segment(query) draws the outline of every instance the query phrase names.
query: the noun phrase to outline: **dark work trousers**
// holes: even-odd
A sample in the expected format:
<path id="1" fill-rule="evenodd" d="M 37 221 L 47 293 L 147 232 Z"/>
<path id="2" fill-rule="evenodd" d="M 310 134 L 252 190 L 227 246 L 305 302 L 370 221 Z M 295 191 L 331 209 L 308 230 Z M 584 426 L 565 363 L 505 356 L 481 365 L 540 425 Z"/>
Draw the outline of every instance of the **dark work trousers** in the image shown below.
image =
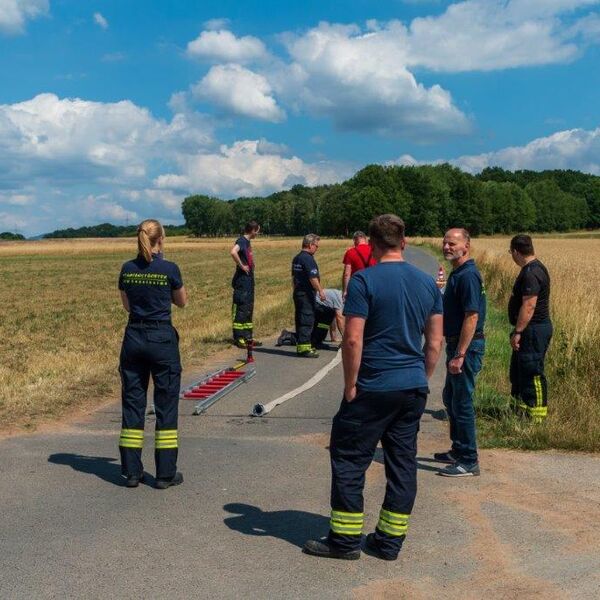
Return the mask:
<path id="1" fill-rule="evenodd" d="M 254 278 L 253 274 L 247 274 L 242 271 L 236 271 L 232 281 L 233 292 L 232 323 L 234 340 L 242 339 L 249 340 L 253 339 L 253 326 L 254 290 Z"/>
<path id="2" fill-rule="evenodd" d="M 510 368 L 511 394 L 516 401 L 516 409 L 524 412 L 536 422 L 544 420 L 547 416 L 547 406 L 548 400 L 547 381 L 544 371 L 545 356 L 552 336 L 553 330 L 550 320 L 539 323 L 530 323 L 524 330 L 521 336 L 519 351 L 512 351 Z"/>
<path id="3" fill-rule="evenodd" d="M 452 450 L 460 464 L 472 466 L 478 462 L 475 417 L 473 398 L 477 375 L 481 371 L 485 347 L 485 339 L 474 339 L 469 346 L 463 364 L 461 373 L 453 375 L 447 371 L 442 397 L 448 415 Z M 446 367 L 456 353 L 457 343 L 448 343 L 446 347 Z"/>
<path id="4" fill-rule="evenodd" d="M 293 295 L 295 310 L 295 327 L 297 342 L 297 353 L 309 352 L 312 348 L 311 340 L 315 319 L 315 310 L 316 300 L 314 291 L 310 292 L 296 289 Z"/>
<path id="5" fill-rule="evenodd" d="M 315 313 L 314 324 L 311 337 L 311 342 L 313 347 L 317 347 L 323 343 L 326 337 L 335 316 L 335 310 L 315 302 Z"/>
<path id="6" fill-rule="evenodd" d="M 154 387 L 154 405 L 156 413 L 155 448 L 156 478 L 164 479 L 175 476 L 178 451 L 178 409 L 181 373 L 181 367 L 177 332 L 170 322 L 162 321 L 145 321 L 136 323 L 130 323 L 126 328 L 120 356 L 120 371 L 122 383 L 122 428 L 119 442 L 123 476 L 139 476 L 143 473 L 142 454 L 147 393 L 150 375 L 152 376 Z"/>
<path id="7" fill-rule="evenodd" d="M 405 538 L 410 514 L 414 504 L 417 488 L 417 466 L 416 457 L 419 423 L 425 407 L 428 390 L 423 388 L 410 390 L 379 392 L 359 392 L 354 401 L 348 404 L 344 399 L 333 420 L 330 443 L 330 453 L 332 472 L 331 507 L 331 519 L 328 540 L 331 545 L 344 551 L 357 550 L 360 546 L 364 514 L 363 492 L 366 471 L 372 461 L 378 442 L 382 444 L 387 482 L 386 491 L 375 533 L 375 539 L 381 552 L 392 559 L 396 557 Z"/>

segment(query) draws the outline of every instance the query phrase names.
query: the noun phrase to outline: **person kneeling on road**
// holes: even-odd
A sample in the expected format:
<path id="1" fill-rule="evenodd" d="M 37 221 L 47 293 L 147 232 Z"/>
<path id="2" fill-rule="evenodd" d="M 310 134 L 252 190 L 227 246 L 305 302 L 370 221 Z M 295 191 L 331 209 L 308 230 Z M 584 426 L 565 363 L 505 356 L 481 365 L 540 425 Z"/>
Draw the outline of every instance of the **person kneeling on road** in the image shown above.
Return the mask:
<path id="1" fill-rule="evenodd" d="M 364 511 L 363 491 L 366 471 L 372 461 L 378 442 L 382 443 L 387 483 L 385 496 L 375 531 L 366 537 L 366 551 L 384 560 L 395 560 L 403 544 L 416 495 L 417 464 L 416 460 L 417 436 L 428 393 L 428 383 L 441 352 L 442 338 L 442 300 L 433 278 L 404 261 L 402 253 L 405 245 L 403 220 L 390 214 L 373 218 L 369 230 L 374 256 L 381 260 L 378 264 L 355 274 L 350 281 L 344 310 L 346 325 L 342 346 L 344 377 L 344 394 L 340 408 L 333 420 L 330 445 L 332 471 L 330 531 L 326 540 L 308 540 L 302 551 L 313 556 L 352 560 L 360 558 Z"/>
<path id="2" fill-rule="evenodd" d="M 330 341 L 334 343 L 338 341 L 336 331 L 343 335 L 344 326 L 343 305 L 342 294 L 340 290 L 334 289 L 324 289 L 325 297 L 324 302 L 316 293 L 315 318 L 311 339 L 311 346 L 318 349 L 328 349 L 332 348 L 324 343 L 328 332 L 330 332 Z M 297 337 L 295 332 L 283 329 L 276 343 L 276 346 L 289 345 L 297 345 Z"/>

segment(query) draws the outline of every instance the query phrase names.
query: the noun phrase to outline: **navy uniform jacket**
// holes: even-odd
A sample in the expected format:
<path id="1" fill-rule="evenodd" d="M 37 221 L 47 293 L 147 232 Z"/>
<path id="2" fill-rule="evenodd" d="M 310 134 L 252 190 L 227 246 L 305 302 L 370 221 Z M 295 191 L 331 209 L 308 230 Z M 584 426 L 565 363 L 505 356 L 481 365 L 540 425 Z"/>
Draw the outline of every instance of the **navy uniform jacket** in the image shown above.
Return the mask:
<path id="1" fill-rule="evenodd" d="M 314 289 L 310 283 L 310 279 L 315 278 L 320 279 L 318 267 L 314 258 L 309 252 L 302 250 L 299 254 L 295 256 L 292 262 L 292 276 L 295 291 L 303 291 L 309 293 L 314 293 Z"/>

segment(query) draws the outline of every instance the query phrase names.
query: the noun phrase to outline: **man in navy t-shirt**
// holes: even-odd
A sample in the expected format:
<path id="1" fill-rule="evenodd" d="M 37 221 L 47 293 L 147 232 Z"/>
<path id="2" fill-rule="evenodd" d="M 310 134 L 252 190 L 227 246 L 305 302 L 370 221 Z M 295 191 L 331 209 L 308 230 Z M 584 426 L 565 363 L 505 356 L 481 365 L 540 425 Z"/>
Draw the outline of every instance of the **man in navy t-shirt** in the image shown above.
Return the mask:
<path id="1" fill-rule="evenodd" d="M 447 372 L 443 395 L 443 400 L 449 419 L 452 448 L 448 451 L 433 454 L 435 459 L 449 464 L 441 471 L 440 475 L 455 477 L 479 475 L 473 395 L 476 377 L 481 369 L 485 347 L 484 328 L 486 313 L 486 302 L 485 289 L 481 275 L 470 255 L 470 235 L 465 229 L 453 228 L 444 235 L 443 246 L 444 257 L 452 263 L 453 268 L 444 291 L 444 335 L 446 339 Z"/>
<path id="2" fill-rule="evenodd" d="M 260 227 L 256 221 L 251 221 L 244 227 L 244 234 L 238 238 L 231 250 L 230 253 L 236 265 L 236 269 L 232 281 L 233 293 L 232 324 L 234 344 L 241 348 L 246 348 L 249 340 L 253 340 L 253 325 L 252 321 L 254 304 L 254 260 L 252 251 L 251 242 L 259 233 Z M 254 340 L 254 346 L 262 345 L 259 341 Z"/>
<path id="3" fill-rule="evenodd" d="M 367 551 L 386 560 L 396 559 L 405 537 L 416 494 L 416 445 L 420 419 L 425 407 L 428 391 L 428 378 L 432 375 L 441 351 L 442 339 L 442 307 L 441 296 L 433 278 L 404 261 L 402 254 L 405 245 L 403 221 L 398 216 L 388 214 L 373 218 L 369 228 L 369 235 L 378 264 L 355 274 L 350 281 L 344 311 L 346 319 L 343 344 L 344 397 L 332 425 L 330 447 L 332 478 L 330 531 L 326 542 L 310 540 L 304 546 L 305 553 L 333 558 L 359 559 L 364 514 L 363 491 L 366 471 L 372 460 L 378 441 L 382 443 L 386 469 L 387 487 L 376 530 L 366 537 Z"/>

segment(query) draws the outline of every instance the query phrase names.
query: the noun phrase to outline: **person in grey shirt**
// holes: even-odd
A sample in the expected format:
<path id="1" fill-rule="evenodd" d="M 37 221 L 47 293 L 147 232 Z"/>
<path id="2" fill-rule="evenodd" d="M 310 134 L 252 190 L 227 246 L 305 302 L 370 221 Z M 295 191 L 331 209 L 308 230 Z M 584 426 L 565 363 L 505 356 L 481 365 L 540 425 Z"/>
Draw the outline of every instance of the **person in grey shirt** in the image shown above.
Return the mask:
<path id="1" fill-rule="evenodd" d="M 330 320 L 329 324 L 330 338 L 332 342 L 337 342 L 337 330 L 342 336 L 344 329 L 344 321 L 343 310 L 344 304 L 341 290 L 337 289 L 325 288 L 325 301 L 321 300 L 318 294 L 316 294 L 317 312 L 317 325 L 324 325 L 328 316 L 332 313 L 319 309 L 326 308 L 334 311 L 335 315 Z"/>

